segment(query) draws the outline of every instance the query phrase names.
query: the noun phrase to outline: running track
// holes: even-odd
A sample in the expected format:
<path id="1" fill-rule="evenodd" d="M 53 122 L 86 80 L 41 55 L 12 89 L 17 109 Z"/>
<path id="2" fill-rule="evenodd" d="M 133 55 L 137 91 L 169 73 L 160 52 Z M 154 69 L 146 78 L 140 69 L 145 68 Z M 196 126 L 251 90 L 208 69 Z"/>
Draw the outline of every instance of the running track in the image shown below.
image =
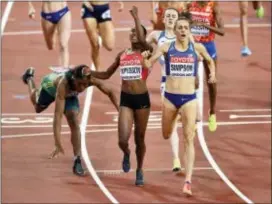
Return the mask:
<path id="1" fill-rule="evenodd" d="M 110 202 L 90 176 L 79 178 L 73 175 L 71 170 L 72 160 L 72 152 L 69 133 L 65 119 L 63 121 L 63 133 L 62 138 L 66 154 L 54 160 L 48 160 L 47 156 L 53 150 L 52 127 L 52 115 L 54 106 L 50 107 L 43 115 L 35 115 L 32 107 L 27 97 L 27 87 L 22 84 L 20 77 L 27 66 L 36 66 L 36 81 L 39 82 L 42 76 L 49 72 L 48 67 L 56 62 L 57 51 L 50 52 L 46 50 L 44 41 L 40 32 L 27 32 L 40 30 L 39 15 L 34 22 L 27 18 L 27 3 L 16 2 L 11 11 L 2 41 L 2 115 L 1 120 L 2 130 L 2 203 L 106 203 Z M 237 3 L 221 3 L 225 22 L 230 28 L 226 28 L 226 37 L 217 37 L 219 57 L 217 117 L 220 124 L 216 133 L 210 133 L 205 125 L 207 119 L 208 101 L 206 87 L 204 95 L 204 136 L 211 155 L 227 177 L 247 198 L 256 203 L 271 203 L 271 77 L 271 15 L 270 11 L 271 3 L 265 3 L 266 17 L 262 20 L 255 19 L 251 6 L 249 10 L 249 17 L 251 24 L 258 24 L 249 29 L 250 47 L 254 53 L 251 57 L 244 59 L 240 57 L 240 33 L 238 28 L 233 28 L 238 22 L 238 10 Z M 159 67 L 155 66 L 148 82 L 152 103 L 152 112 L 146 136 L 147 151 L 145 161 L 145 180 L 146 184 L 142 189 L 134 186 L 134 172 L 126 174 L 119 172 L 122 155 L 117 146 L 117 127 L 115 110 L 107 98 L 94 89 L 86 135 L 86 145 L 90 159 L 100 178 L 106 187 L 118 202 L 151 203 L 149 202 L 214 203 L 240 203 L 244 201 L 231 190 L 222 180 L 208 162 L 197 139 L 196 140 L 196 168 L 193 179 L 193 189 L 194 197 L 187 199 L 181 193 L 183 177 L 172 173 L 170 169 L 172 163 L 169 142 L 162 139 L 160 127 L 160 103 L 159 84 L 160 76 Z M 129 14 L 128 9 L 133 5 L 137 5 L 142 19 L 145 25 L 149 26 L 149 4 L 141 2 L 126 3 L 126 10 L 118 14 L 116 4 L 113 4 L 112 13 L 116 28 L 120 28 L 116 34 L 116 47 L 114 51 L 108 52 L 102 49 L 102 66 L 105 70 L 113 61 L 117 53 L 129 43 L 127 28 L 132 25 L 132 19 Z M 79 17 L 81 3 L 69 3 L 73 18 L 73 29 L 77 30 L 72 35 L 70 43 L 71 59 L 72 64 L 85 63 L 90 64 L 88 39 L 82 29 L 82 23 Z M 120 87 L 119 74 L 117 73 L 107 82 L 119 95 Z M 85 93 L 80 96 L 82 111 L 84 107 Z M 135 155 L 132 155 L 132 168 L 135 168 Z M 132 151 L 134 150 L 133 137 L 130 142 Z M 6 3 L 1 2 L 3 14 Z M 35 3 L 39 13 L 40 3 Z M 259 23 L 265 25 L 260 28 Z M 182 150 L 182 138 L 180 144 Z"/>

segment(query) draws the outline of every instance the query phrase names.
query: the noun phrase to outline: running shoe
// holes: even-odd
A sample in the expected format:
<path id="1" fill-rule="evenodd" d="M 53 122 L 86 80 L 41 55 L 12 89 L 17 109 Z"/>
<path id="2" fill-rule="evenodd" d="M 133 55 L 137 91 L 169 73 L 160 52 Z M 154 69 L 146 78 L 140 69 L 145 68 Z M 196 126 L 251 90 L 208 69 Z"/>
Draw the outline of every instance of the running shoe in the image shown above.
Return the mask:
<path id="1" fill-rule="evenodd" d="M 186 181 L 183 187 L 183 193 L 187 196 L 192 196 L 191 183 L 192 182 Z"/>
<path id="2" fill-rule="evenodd" d="M 85 172 L 82 166 L 80 157 L 78 156 L 74 161 L 73 169 L 73 173 L 78 176 L 84 176 L 85 174 Z"/>
<path id="3" fill-rule="evenodd" d="M 244 57 L 249 56 L 252 54 L 251 50 L 247 47 L 242 47 L 241 51 L 241 55 Z"/>
<path id="4" fill-rule="evenodd" d="M 259 18 L 263 18 L 264 16 L 264 10 L 263 6 L 260 6 L 260 7 L 256 9 L 256 17 Z"/>
<path id="5" fill-rule="evenodd" d="M 137 169 L 136 172 L 136 178 L 135 185 L 138 186 L 143 186 L 144 185 L 143 172 L 141 169 Z"/>
<path id="6" fill-rule="evenodd" d="M 175 158 L 173 161 L 173 167 L 172 171 L 175 172 L 181 171 L 181 167 L 180 160 L 179 158 Z"/>
<path id="7" fill-rule="evenodd" d="M 27 84 L 27 81 L 32 77 L 34 77 L 35 69 L 32 67 L 31 67 L 27 68 L 27 69 L 24 74 L 23 73 L 22 79 L 25 84 Z"/>
<path id="8" fill-rule="evenodd" d="M 217 127 L 216 116 L 215 114 L 211 114 L 210 116 L 209 114 L 209 121 L 208 128 L 209 126 L 209 131 L 212 132 L 216 131 Z"/>
<path id="9" fill-rule="evenodd" d="M 122 167 L 124 172 L 126 173 L 130 171 L 130 154 L 125 153 L 123 158 Z"/>

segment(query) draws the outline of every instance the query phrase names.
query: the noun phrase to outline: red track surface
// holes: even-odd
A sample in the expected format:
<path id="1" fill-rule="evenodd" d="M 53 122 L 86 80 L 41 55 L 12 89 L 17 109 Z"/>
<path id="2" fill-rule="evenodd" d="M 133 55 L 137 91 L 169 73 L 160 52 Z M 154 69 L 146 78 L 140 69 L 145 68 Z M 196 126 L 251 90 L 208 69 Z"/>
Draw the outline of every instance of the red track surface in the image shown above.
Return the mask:
<path id="1" fill-rule="evenodd" d="M 66 152 L 64 156 L 54 160 L 48 160 L 47 156 L 53 150 L 53 143 L 51 123 L 42 124 L 50 127 L 24 128 L 15 128 L 14 124 L 2 123 L 2 136 L 20 135 L 24 133 L 24 137 L 2 138 L 2 203 L 104 203 L 110 201 L 105 196 L 91 177 L 79 178 L 73 175 L 71 170 L 72 160 L 72 153 L 69 134 L 63 134 L 63 141 Z M 217 117 L 219 122 L 264 121 L 271 121 L 271 118 L 249 118 L 229 119 L 229 114 L 248 115 L 266 115 L 271 114 L 271 110 L 266 112 L 245 112 L 239 113 L 218 111 L 225 109 L 271 109 L 271 28 L 249 28 L 249 45 L 253 52 L 252 56 L 244 59 L 240 57 L 240 51 L 241 41 L 239 28 L 227 28 L 225 37 L 217 37 L 217 41 L 219 57 Z M 159 171 L 160 168 L 171 168 L 171 152 L 169 142 L 162 139 L 160 127 L 151 121 L 149 126 L 157 129 L 148 129 L 146 137 L 147 151 L 144 167 L 158 170 L 145 172 L 146 185 L 141 189 L 134 186 L 134 173 L 124 174 L 114 174 L 98 173 L 105 185 L 119 202 L 168 202 L 197 203 L 210 202 L 216 203 L 223 202 L 234 203 L 243 202 L 220 178 L 213 169 L 195 171 L 193 179 L 193 187 L 194 197 L 187 199 L 181 193 L 181 189 L 184 178 L 174 174 L 170 171 Z M 236 125 L 220 125 L 216 133 L 211 134 L 205 125 L 204 130 L 207 144 L 215 160 L 229 179 L 234 183 L 238 189 L 254 202 L 271 203 L 271 124 Z M 38 84 L 42 76 L 50 71 L 46 68 L 56 62 L 57 51 L 48 52 L 41 34 L 29 35 L 3 36 L 2 44 L 2 113 L 13 113 L 14 116 L 2 115 L 2 119 L 13 117 L 20 117 L 20 120 L 27 119 L 33 119 L 37 116 L 20 116 L 19 113 L 34 113 L 29 100 L 15 99 L 15 95 L 27 95 L 27 87 L 22 84 L 20 77 L 27 66 L 36 66 L 36 80 Z M 87 133 L 87 147 L 92 162 L 96 170 L 103 170 L 120 169 L 122 155 L 117 145 L 117 130 L 109 130 L 117 127 L 112 115 L 104 114 L 109 111 L 115 111 L 109 100 L 95 89 L 88 124 L 93 125 L 112 124 L 112 127 L 88 127 L 87 130 L 100 131 Z M 27 18 L 27 4 L 15 2 L 5 32 L 40 30 L 39 15 L 34 23 Z M 72 64 L 85 63 L 90 63 L 89 50 L 89 44 L 85 32 L 72 34 L 70 45 Z M 114 19 L 115 26 L 119 28 L 131 26 L 131 19 L 128 10 L 133 4 L 139 7 L 141 17 L 144 21 L 149 19 L 150 6 L 146 3 L 125 3 L 126 10 L 118 14 L 116 4 L 113 4 L 112 14 Z M 129 45 L 128 32 L 116 32 L 116 48 L 111 53 L 102 49 L 102 56 L 107 57 L 102 63 L 104 70 L 111 64 L 119 51 Z M 159 92 L 160 68 L 156 66 L 149 78 L 148 84 L 150 89 L 152 104 L 152 111 L 160 111 L 160 96 Z M 237 3 L 221 3 L 225 24 L 232 24 L 234 18 L 239 18 Z M 81 3 L 69 3 L 73 18 L 73 29 L 82 29 L 82 23 L 80 19 L 80 11 Z M 196 138 L 196 167 L 211 167 L 203 153 Z M 271 15 L 270 11 L 271 3 L 265 3 L 266 13 L 266 18 L 261 21 L 254 18 L 254 14 L 251 7 L 249 17 L 253 23 L 270 23 Z M 118 95 L 120 90 L 119 74 L 117 73 L 106 83 L 112 86 Z M 207 120 L 208 101 L 207 93 L 205 89 L 205 98 L 204 115 Z M 83 110 L 85 94 L 81 94 L 81 106 Z M 133 137 L 130 142 L 132 151 L 134 150 Z M 54 105 L 45 112 L 52 113 Z M 19 125 L 40 125 L 31 123 L 24 123 Z M 135 168 L 135 156 L 133 154 L 132 163 Z M 38 13 L 40 3 L 35 3 Z M 70 131 L 65 126 L 62 131 Z M 37 137 L 41 132 L 46 134 Z M 182 148 L 182 139 L 180 143 Z"/>

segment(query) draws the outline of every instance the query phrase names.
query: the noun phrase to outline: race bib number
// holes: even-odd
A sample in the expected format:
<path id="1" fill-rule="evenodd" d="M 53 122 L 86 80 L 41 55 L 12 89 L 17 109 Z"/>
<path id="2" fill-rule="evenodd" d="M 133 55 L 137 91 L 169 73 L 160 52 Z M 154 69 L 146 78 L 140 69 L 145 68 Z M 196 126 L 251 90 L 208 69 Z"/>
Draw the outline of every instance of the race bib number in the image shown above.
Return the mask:
<path id="1" fill-rule="evenodd" d="M 103 19 L 107 19 L 111 18 L 111 13 L 109 9 L 108 10 L 102 13 L 101 18 Z"/>
<path id="2" fill-rule="evenodd" d="M 125 67 L 121 67 L 120 71 L 120 75 L 123 80 L 137 80 L 142 78 L 142 70 L 141 66 L 123 66 Z"/>
<path id="3" fill-rule="evenodd" d="M 203 26 L 193 26 L 191 29 L 192 34 L 195 36 L 209 36 L 210 32 L 210 30 Z"/>
<path id="4" fill-rule="evenodd" d="M 170 76 L 177 77 L 186 77 L 193 76 L 194 74 L 194 63 L 171 63 L 170 66 Z"/>

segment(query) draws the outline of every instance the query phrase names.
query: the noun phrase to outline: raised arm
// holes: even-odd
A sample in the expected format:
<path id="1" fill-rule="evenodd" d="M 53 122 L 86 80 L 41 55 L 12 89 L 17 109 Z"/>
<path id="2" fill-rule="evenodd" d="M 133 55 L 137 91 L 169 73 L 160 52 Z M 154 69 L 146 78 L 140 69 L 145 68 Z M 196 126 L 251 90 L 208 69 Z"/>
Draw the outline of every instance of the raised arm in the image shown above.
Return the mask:
<path id="1" fill-rule="evenodd" d="M 57 90 L 55 102 L 55 108 L 53 124 L 53 129 L 55 145 L 55 149 L 51 155 L 51 158 L 53 158 L 58 154 L 61 152 L 62 153 L 64 153 L 60 138 L 61 136 L 61 130 L 62 118 L 64 111 L 65 103 L 66 87 L 66 83 L 67 83 L 65 79 L 61 79 L 57 88 Z"/>
<path id="2" fill-rule="evenodd" d="M 106 71 L 95 71 L 91 70 L 91 75 L 96 78 L 101 79 L 109 79 L 113 74 L 119 66 L 120 62 L 120 58 L 124 51 L 120 52 L 117 56 L 115 60 Z"/>
<path id="3" fill-rule="evenodd" d="M 153 51 L 153 47 L 147 43 L 146 38 L 145 32 L 143 27 L 138 16 L 138 8 L 135 6 L 134 5 L 130 11 L 131 14 L 134 20 L 135 24 L 136 34 L 139 41 L 142 45 L 143 47 L 144 45 L 144 49 L 147 50 Z"/>
<path id="4" fill-rule="evenodd" d="M 157 23 L 157 18 L 156 9 L 158 6 L 158 2 L 156 2 L 153 0 L 151 2 L 152 15 L 151 22 L 153 25 Z"/>
<path id="5" fill-rule="evenodd" d="M 117 110 L 117 111 L 119 110 L 119 106 L 117 100 L 117 99 L 112 89 L 111 89 L 103 84 L 103 82 L 93 77 L 91 77 L 90 81 L 92 85 L 96 86 L 101 92 L 108 96 L 112 103 L 115 107 Z"/>
<path id="6" fill-rule="evenodd" d="M 195 43 L 195 48 L 198 53 L 202 56 L 205 61 L 206 59 L 210 72 L 209 84 L 210 83 L 214 83 L 216 82 L 215 71 L 215 67 L 214 60 L 211 58 L 206 49 L 203 45 L 199 43 Z"/>

